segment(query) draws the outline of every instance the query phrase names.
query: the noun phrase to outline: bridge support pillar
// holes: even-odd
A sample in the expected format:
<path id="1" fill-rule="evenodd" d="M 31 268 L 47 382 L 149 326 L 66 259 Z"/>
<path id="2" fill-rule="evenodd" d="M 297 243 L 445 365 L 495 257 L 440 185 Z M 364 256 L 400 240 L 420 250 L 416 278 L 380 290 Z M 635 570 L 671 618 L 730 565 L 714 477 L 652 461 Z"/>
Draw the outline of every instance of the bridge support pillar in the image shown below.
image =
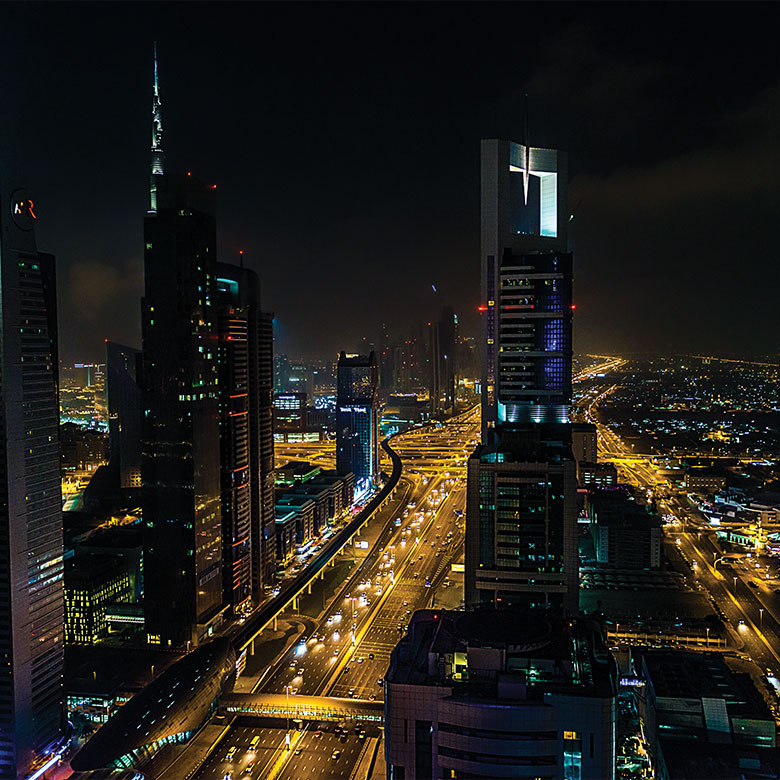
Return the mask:
<path id="1" fill-rule="evenodd" d="M 311 580 L 308 584 L 308 594 L 311 595 L 312 591 L 312 584 Z"/>
<path id="2" fill-rule="evenodd" d="M 274 616 L 273 621 L 273 630 L 276 631 L 277 629 L 277 616 Z"/>
<path id="3" fill-rule="evenodd" d="M 296 611 L 298 610 L 298 596 L 295 596 L 293 599 L 292 606 L 293 604 L 293 610 Z"/>
<path id="4" fill-rule="evenodd" d="M 250 655 L 254 655 L 255 651 L 255 643 L 254 639 L 251 640 L 249 651 Z"/>

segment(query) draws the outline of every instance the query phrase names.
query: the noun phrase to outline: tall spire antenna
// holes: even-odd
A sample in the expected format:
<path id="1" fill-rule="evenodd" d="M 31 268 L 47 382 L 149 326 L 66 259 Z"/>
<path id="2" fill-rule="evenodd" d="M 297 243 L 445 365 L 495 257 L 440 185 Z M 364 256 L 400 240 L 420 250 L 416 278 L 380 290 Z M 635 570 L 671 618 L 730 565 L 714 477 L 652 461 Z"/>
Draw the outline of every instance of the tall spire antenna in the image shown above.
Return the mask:
<path id="1" fill-rule="evenodd" d="M 164 155 L 162 145 L 162 138 L 163 134 L 161 112 L 161 104 L 159 92 L 157 56 L 156 40 L 154 46 L 154 89 L 152 111 L 151 163 L 150 200 L 150 213 L 157 213 L 157 177 L 164 174 Z"/>
<path id="2" fill-rule="evenodd" d="M 528 204 L 528 191 L 530 172 L 530 139 L 529 122 L 528 99 L 528 93 L 524 94 L 524 120 L 523 143 L 525 152 L 524 157 L 523 183 L 524 193 L 524 205 Z"/>

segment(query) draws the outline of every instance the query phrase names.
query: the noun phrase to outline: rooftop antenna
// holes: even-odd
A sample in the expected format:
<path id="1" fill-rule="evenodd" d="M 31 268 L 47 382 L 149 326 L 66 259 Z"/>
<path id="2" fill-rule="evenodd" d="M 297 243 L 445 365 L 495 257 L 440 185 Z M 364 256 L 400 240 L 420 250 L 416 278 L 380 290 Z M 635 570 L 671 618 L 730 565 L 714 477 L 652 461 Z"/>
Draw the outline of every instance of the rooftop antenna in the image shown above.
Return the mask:
<path id="1" fill-rule="evenodd" d="M 162 145 L 162 134 L 161 104 L 159 92 L 157 56 L 156 40 L 154 46 L 154 87 L 152 111 L 151 163 L 150 202 L 150 213 L 157 213 L 157 186 L 156 177 L 164 174 L 163 166 L 164 156 Z"/>

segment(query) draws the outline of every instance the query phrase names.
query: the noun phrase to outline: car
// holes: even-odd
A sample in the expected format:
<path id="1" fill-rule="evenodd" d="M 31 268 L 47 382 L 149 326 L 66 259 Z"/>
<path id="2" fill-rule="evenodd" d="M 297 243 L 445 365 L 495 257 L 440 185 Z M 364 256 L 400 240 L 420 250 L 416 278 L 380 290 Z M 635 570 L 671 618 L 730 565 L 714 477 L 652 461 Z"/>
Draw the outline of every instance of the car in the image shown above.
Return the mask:
<path id="1" fill-rule="evenodd" d="M 375 659 L 374 658 L 374 654 L 373 653 L 369 653 L 368 655 L 368 659 L 371 660 Z"/>
<path id="2" fill-rule="evenodd" d="M 406 601 L 403 601 L 403 605 L 404 607 L 408 606 L 408 601 L 404 600 Z"/>
<path id="3" fill-rule="evenodd" d="M 295 749 L 294 754 L 295 755 L 299 755 L 302 753 L 302 749 L 299 747 Z"/>
<path id="4" fill-rule="evenodd" d="M 379 677 L 377 681 L 377 684 L 381 686 L 384 683 L 383 678 Z"/>
<path id="5" fill-rule="evenodd" d="M 227 752 L 225 760 L 230 761 L 231 761 L 236 754 L 238 750 L 239 749 L 235 746 L 231 746 Z"/>
<path id="6" fill-rule="evenodd" d="M 337 760 L 341 755 L 341 751 L 339 750 L 334 750 L 331 756 L 331 760 Z"/>
<path id="7" fill-rule="evenodd" d="M 758 589 L 759 586 L 753 581 L 749 581 L 748 584 L 751 587 L 755 589 Z"/>
<path id="8" fill-rule="evenodd" d="M 250 760 L 252 761 L 249 761 L 244 769 L 244 775 L 251 774 L 255 763 L 254 760 Z"/>
<path id="9" fill-rule="evenodd" d="M 351 688 L 348 695 L 351 697 L 354 697 L 355 693 L 355 689 L 353 688 Z"/>
<path id="10" fill-rule="evenodd" d="M 228 771 L 223 774 L 222 780 L 233 780 L 232 772 Z"/>
<path id="11" fill-rule="evenodd" d="M 364 658 L 362 656 L 358 658 L 358 663 L 360 664 L 364 662 Z"/>
<path id="12" fill-rule="evenodd" d="M 370 694 L 369 696 L 369 700 L 371 701 L 375 701 L 376 700 L 376 696 L 374 694 Z M 363 734 L 360 736 L 364 736 L 364 732 Z"/>
<path id="13" fill-rule="evenodd" d="M 366 736 L 366 732 L 362 731 L 358 733 L 358 737 L 360 740 L 364 740 Z"/>
<path id="14" fill-rule="evenodd" d="M 334 656 L 338 656 L 339 654 L 339 650 L 334 650 L 333 653 Z"/>
<path id="15" fill-rule="evenodd" d="M 326 638 L 324 634 L 320 634 L 322 635 L 319 635 L 318 640 L 320 642 L 324 642 Z"/>
<path id="16" fill-rule="evenodd" d="M 292 669 L 296 668 L 297 665 L 294 660 L 289 663 L 289 668 L 293 668 Z"/>
<path id="17" fill-rule="evenodd" d="M 339 737 L 339 741 L 344 744 L 347 740 L 347 733 L 344 732 L 343 731 Z"/>
<path id="18" fill-rule="evenodd" d="M 350 667 L 348 666 L 344 668 L 344 673 L 349 673 L 350 671 Z"/>
<path id="19" fill-rule="evenodd" d="M 739 621 L 739 625 L 742 626 L 746 625 L 744 619 L 740 619 Z"/>

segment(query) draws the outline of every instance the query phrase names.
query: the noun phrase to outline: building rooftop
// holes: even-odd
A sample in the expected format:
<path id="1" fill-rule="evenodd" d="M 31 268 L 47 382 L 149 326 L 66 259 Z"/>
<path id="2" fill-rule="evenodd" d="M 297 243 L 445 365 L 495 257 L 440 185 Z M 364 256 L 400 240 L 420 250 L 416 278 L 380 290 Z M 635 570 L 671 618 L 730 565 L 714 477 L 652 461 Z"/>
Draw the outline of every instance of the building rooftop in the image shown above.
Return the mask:
<path id="1" fill-rule="evenodd" d="M 773 721 L 773 717 L 764 700 L 755 687 L 749 675 L 734 673 L 726 664 L 720 654 L 672 651 L 666 650 L 642 650 L 641 655 L 656 697 L 683 699 L 724 699 L 729 715 L 741 718 Z"/>
<path id="2" fill-rule="evenodd" d="M 466 612 L 423 610 L 414 614 L 407 634 L 393 651 L 387 682 L 394 683 L 453 687 L 453 695 L 493 699 L 538 699 L 546 693 L 556 692 L 608 697 L 615 694 L 614 663 L 605 646 L 599 625 L 595 621 L 577 618 L 565 619 L 538 612 L 487 608 Z"/>

